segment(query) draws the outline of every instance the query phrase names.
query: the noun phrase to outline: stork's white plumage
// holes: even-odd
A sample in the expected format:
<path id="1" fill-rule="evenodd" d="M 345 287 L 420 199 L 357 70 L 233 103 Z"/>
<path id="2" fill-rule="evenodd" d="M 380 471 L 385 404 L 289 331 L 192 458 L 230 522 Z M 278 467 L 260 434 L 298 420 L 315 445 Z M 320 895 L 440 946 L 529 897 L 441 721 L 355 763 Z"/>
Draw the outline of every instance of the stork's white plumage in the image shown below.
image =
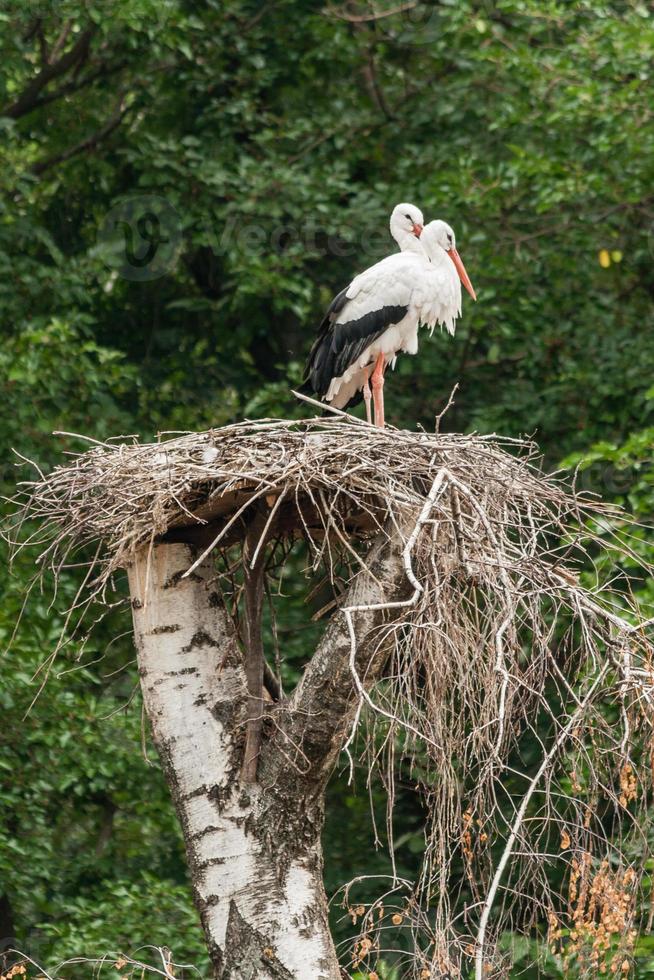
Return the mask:
<path id="1" fill-rule="evenodd" d="M 444 221 L 431 221 L 421 232 L 406 232 L 404 237 L 393 234 L 404 251 L 387 257 L 358 275 L 332 302 L 320 326 L 319 335 L 309 355 L 306 374 L 307 385 L 333 407 L 346 408 L 365 398 L 367 415 L 370 420 L 370 382 L 375 396 L 375 422 L 383 426 L 383 378 L 386 365 L 395 363 L 398 352 L 416 354 L 418 349 L 418 327 L 425 324 L 432 332 L 437 323 L 453 335 L 456 321 L 461 311 L 461 281 L 475 299 L 475 293 L 456 249 L 454 232 Z M 393 216 L 401 209 L 411 206 L 401 205 L 394 209 Z M 404 216 L 405 223 L 409 218 L 408 210 Z"/>

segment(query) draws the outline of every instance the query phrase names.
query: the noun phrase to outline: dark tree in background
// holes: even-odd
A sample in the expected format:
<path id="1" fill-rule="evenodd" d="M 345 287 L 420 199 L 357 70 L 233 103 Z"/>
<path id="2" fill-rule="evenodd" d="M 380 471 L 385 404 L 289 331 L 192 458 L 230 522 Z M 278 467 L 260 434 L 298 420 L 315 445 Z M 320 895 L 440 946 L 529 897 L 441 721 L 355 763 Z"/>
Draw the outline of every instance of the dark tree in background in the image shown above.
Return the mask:
<path id="1" fill-rule="evenodd" d="M 455 338 L 423 338 L 420 357 L 399 362 L 387 408 L 398 425 L 431 427 L 456 380 L 461 387 L 443 425 L 455 431 L 535 433 L 550 465 L 583 463 L 583 485 L 630 506 L 647 524 L 652 512 L 652 242 L 654 162 L 650 90 L 654 27 L 648 3 L 421 3 L 401 14 L 381 17 L 385 5 L 97 0 L 6 2 L 0 11 L 0 196 L 0 278 L 3 489 L 9 493 L 17 477 L 11 446 L 48 468 L 53 462 L 51 430 L 81 431 L 100 439 L 111 434 L 201 428 L 253 416 L 303 414 L 290 396 L 324 302 L 359 268 L 387 252 L 386 218 L 395 201 L 406 199 L 453 223 L 480 299 L 468 307 Z M 3 775 L 0 860 L 2 927 L 46 963 L 86 950 L 169 943 L 178 957 L 203 962 L 176 821 L 151 750 L 140 757 L 141 715 L 125 626 L 106 620 L 78 660 L 78 646 L 66 649 L 27 719 L 42 676 L 33 677 L 63 625 L 46 600 L 30 605 L 3 669 L 0 763 Z M 328 794 L 325 839 L 330 893 L 357 873 L 390 871 L 383 851 L 375 851 L 364 781 L 354 793 L 344 781 Z M 295 683 L 320 626 L 305 627 L 299 559 L 283 582 L 291 600 L 277 629 L 286 684 Z M 406 879 L 415 878 L 424 812 L 399 785 L 395 866 Z M 19 561 L 10 578 L 4 565 L 0 634 L 8 644 L 33 568 Z M 625 560 L 623 581 L 646 605 L 653 587 Z M 635 551 L 651 555 L 650 535 L 645 527 L 629 532 Z M 651 939 L 636 947 L 639 976 L 651 969 Z M 78 582 L 62 582 L 62 607 L 74 598 Z M 154 249 L 154 264 L 137 265 Z"/>

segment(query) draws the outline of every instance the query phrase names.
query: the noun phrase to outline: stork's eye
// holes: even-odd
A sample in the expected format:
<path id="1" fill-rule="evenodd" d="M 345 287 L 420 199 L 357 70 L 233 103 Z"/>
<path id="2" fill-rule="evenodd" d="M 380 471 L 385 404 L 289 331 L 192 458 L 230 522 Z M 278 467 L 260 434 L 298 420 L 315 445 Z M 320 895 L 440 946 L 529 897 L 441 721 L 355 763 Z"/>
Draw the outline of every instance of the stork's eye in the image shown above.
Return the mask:
<path id="1" fill-rule="evenodd" d="M 448 242 L 450 246 L 451 246 L 453 242 L 453 235 L 448 233 L 447 236 Z"/>
<path id="2" fill-rule="evenodd" d="M 413 220 L 409 214 L 405 214 L 405 216 L 408 220 L 412 222 Z"/>

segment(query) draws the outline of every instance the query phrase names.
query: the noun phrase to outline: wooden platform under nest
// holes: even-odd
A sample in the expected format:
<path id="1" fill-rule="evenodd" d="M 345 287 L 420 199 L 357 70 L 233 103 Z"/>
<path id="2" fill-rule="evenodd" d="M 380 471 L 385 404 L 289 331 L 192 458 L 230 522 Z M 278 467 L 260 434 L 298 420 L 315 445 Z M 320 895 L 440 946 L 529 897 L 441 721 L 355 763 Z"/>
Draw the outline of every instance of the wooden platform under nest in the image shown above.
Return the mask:
<path id="1" fill-rule="evenodd" d="M 307 493 L 297 493 L 291 501 L 282 489 L 263 494 L 255 483 L 243 481 L 241 485 L 211 497 L 188 514 L 183 513 L 158 540 L 170 542 L 188 542 L 204 547 L 213 542 L 228 546 L 244 538 L 246 525 L 255 509 L 266 516 L 266 538 L 306 535 L 317 540 L 329 533 L 325 526 L 325 510 Z M 383 501 L 368 494 L 365 508 L 346 507 L 338 512 L 339 526 L 351 537 L 367 537 L 377 529 L 378 522 L 372 518 L 373 513 L 382 520 L 386 509 Z"/>

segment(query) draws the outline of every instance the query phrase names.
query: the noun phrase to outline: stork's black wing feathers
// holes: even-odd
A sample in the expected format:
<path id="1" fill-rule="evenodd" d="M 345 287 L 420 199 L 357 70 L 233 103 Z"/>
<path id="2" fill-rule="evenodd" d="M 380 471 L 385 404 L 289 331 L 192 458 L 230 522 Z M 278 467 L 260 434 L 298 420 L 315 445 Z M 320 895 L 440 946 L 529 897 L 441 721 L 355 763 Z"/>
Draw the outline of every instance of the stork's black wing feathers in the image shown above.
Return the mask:
<path id="1" fill-rule="evenodd" d="M 318 336 L 311 349 L 306 365 L 304 383 L 300 390 L 306 393 L 313 392 L 322 397 L 327 393 L 332 379 L 341 375 L 363 352 L 372 343 L 389 327 L 401 321 L 408 311 L 408 305 L 387 306 L 367 313 L 357 319 L 339 323 L 334 323 L 341 312 L 346 312 L 348 286 L 334 297 L 319 327 Z M 359 393 L 348 405 L 359 403 L 361 397 Z"/>
<path id="2" fill-rule="evenodd" d="M 334 321 L 347 301 L 347 294 L 350 284 L 347 285 L 332 300 L 318 328 L 318 333 L 309 353 L 305 367 L 303 382 L 299 390 L 305 394 L 314 394 L 322 395 L 326 392 L 329 382 L 323 392 L 318 384 L 318 379 L 323 373 L 323 366 L 326 350 L 330 345 L 329 334 Z"/>

